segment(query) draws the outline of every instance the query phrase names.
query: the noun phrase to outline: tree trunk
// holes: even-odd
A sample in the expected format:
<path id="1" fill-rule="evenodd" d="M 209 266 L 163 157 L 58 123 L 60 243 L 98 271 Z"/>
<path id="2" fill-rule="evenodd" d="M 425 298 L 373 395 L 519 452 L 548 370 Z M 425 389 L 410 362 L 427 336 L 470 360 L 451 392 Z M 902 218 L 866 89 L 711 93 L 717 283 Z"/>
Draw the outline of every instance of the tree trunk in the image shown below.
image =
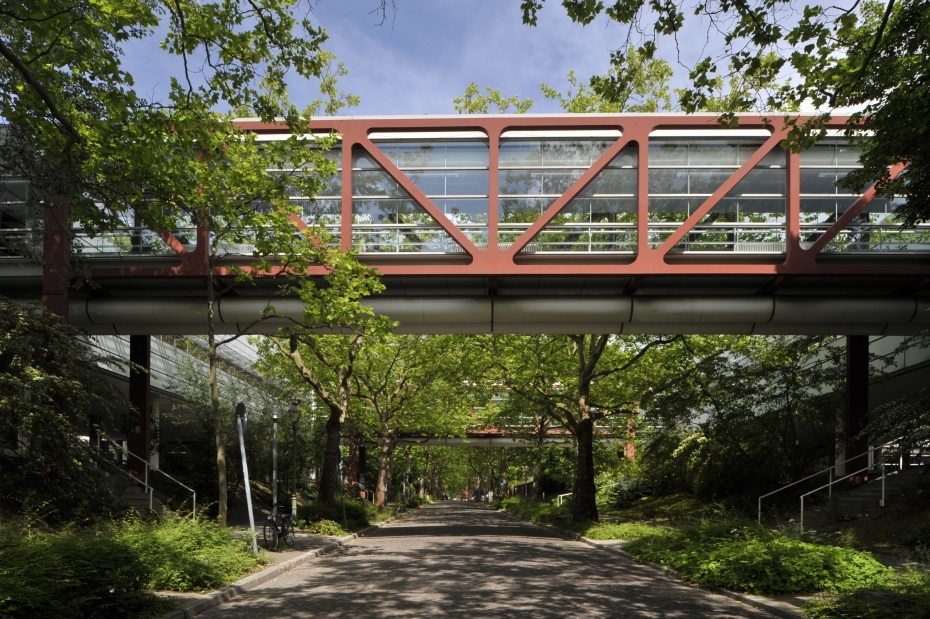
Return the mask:
<path id="1" fill-rule="evenodd" d="M 385 509 L 388 501 L 388 487 L 390 479 L 394 449 L 391 441 L 389 437 L 382 436 L 379 441 L 379 459 L 378 476 L 375 491 L 375 502 L 379 510 Z"/>
<path id="2" fill-rule="evenodd" d="M 598 520 L 598 513 L 596 505 L 596 494 L 593 457 L 593 438 L 594 420 L 589 418 L 584 418 L 579 421 L 575 430 L 576 446 L 572 502 L 572 521 Z"/>
<path id="3" fill-rule="evenodd" d="M 208 301 L 208 336 L 209 378 L 212 416 L 214 428 L 218 498 L 218 521 L 221 527 L 226 525 L 228 508 L 227 483 L 227 467 L 223 429 L 223 420 L 221 411 L 217 373 L 218 361 L 216 339 L 214 329 L 215 292 L 213 285 L 212 278 L 210 278 L 207 285 Z"/>
<path id="4" fill-rule="evenodd" d="M 336 407 L 330 407 L 330 415 L 326 425 L 326 445 L 324 454 L 323 465 L 320 475 L 319 492 L 319 501 L 326 503 L 334 502 L 340 491 L 339 469 L 341 458 L 340 444 L 341 440 L 341 411 Z"/>

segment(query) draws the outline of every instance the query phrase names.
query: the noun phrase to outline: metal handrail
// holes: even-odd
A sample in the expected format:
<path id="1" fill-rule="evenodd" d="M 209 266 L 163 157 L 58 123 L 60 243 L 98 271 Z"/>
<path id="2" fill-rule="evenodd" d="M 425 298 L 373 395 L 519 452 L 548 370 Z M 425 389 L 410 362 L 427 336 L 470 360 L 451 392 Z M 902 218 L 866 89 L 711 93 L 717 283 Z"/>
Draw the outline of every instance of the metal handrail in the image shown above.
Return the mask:
<path id="1" fill-rule="evenodd" d="M 356 486 L 361 490 L 365 492 L 367 497 L 368 495 L 373 505 L 375 502 L 375 496 L 373 491 L 360 483 L 356 482 Z"/>
<path id="2" fill-rule="evenodd" d="M 171 481 L 180 486 L 192 494 L 192 517 L 196 520 L 196 491 L 176 479 L 163 471 L 153 466 L 145 459 L 133 453 L 108 437 L 104 437 L 107 442 L 119 450 L 124 454 L 132 457 L 142 462 L 145 466 L 145 476 L 144 481 L 139 480 L 127 472 L 124 472 L 137 482 L 142 481 L 143 485 L 148 489 L 149 497 L 149 508 L 153 511 L 153 495 L 154 489 L 149 484 L 149 469 L 159 473 Z"/>
<path id="3" fill-rule="evenodd" d="M 832 486 L 832 485 L 850 478 L 871 469 L 871 465 L 849 474 L 841 478 L 834 480 L 827 484 L 800 496 L 801 508 L 799 522 L 801 534 L 804 530 L 804 506 L 805 498 L 810 495 Z M 879 506 L 884 507 L 885 503 L 885 466 L 888 464 L 884 462 L 880 464 L 882 473 L 881 477 L 882 487 L 882 494 Z"/>
<path id="4" fill-rule="evenodd" d="M 867 452 L 853 456 L 840 463 L 836 463 L 825 469 L 816 472 L 801 479 L 779 488 L 758 498 L 758 521 L 761 525 L 762 513 L 762 500 L 788 489 L 819 475 L 829 472 L 831 481 L 825 486 L 820 489 L 829 488 L 830 496 L 832 496 L 832 484 L 839 480 L 832 480 L 832 475 L 835 468 L 840 465 L 844 465 L 852 460 L 871 455 L 876 450 L 898 443 L 904 437 L 902 436 L 879 445 L 871 447 Z"/>
<path id="5" fill-rule="evenodd" d="M 558 507 L 559 506 L 561 506 L 563 501 L 564 497 L 567 497 L 572 496 L 573 493 L 565 493 L 563 494 L 557 495 L 556 499 Z"/>

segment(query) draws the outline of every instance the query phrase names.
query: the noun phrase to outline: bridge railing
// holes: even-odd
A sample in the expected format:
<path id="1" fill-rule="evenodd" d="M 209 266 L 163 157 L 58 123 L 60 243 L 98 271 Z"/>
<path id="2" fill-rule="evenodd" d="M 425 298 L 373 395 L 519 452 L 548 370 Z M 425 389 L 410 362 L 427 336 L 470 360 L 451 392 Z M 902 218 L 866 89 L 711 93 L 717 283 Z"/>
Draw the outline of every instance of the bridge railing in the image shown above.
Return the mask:
<path id="1" fill-rule="evenodd" d="M 572 223 L 547 226 L 522 250 L 521 254 L 635 254 L 637 249 L 637 228 L 635 223 Z M 786 252 L 786 227 L 767 223 L 713 223 L 697 225 L 674 246 L 673 253 L 731 253 L 737 255 L 780 255 Z M 465 250 L 438 225 L 419 224 L 354 224 L 352 232 L 353 248 L 364 254 L 464 254 Z M 899 254 L 930 253 L 930 224 L 920 224 L 910 227 L 897 223 L 858 223 L 844 228 L 821 251 L 825 254 Z M 74 237 L 74 250 L 86 258 L 124 256 L 168 256 L 177 254 L 158 234 L 140 227 L 124 227 L 93 235 L 77 228 Z M 25 228 L 0 229 L 0 256 L 18 256 L 41 252 L 42 241 L 40 232 Z M 657 248 L 678 229 L 680 222 L 648 224 L 648 245 Z M 807 249 L 831 227 L 832 223 L 810 223 L 800 225 L 800 247 Z M 482 223 L 459 227 L 481 252 L 487 248 L 488 227 Z M 530 224 L 500 224 L 500 249 L 506 249 L 528 228 Z M 251 243 L 219 243 L 218 256 L 252 256 L 255 250 Z M 188 252 L 195 250 L 196 228 L 174 231 L 174 236 Z"/>

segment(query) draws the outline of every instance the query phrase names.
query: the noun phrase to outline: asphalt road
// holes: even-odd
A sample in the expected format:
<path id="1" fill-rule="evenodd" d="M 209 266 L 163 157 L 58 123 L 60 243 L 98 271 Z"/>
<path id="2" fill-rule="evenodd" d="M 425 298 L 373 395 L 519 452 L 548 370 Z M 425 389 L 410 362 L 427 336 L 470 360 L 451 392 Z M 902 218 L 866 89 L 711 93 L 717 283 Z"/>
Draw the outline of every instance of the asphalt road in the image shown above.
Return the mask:
<path id="1" fill-rule="evenodd" d="M 656 570 L 576 541 L 568 541 L 545 529 L 529 525 L 507 515 L 458 501 L 429 505 L 400 520 L 373 531 L 333 553 L 308 562 L 255 589 L 202 615 L 209 618 L 259 619 L 263 618 L 474 617 L 741 617 L 768 618 L 772 615 L 716 594 L 682 584 Z"/>

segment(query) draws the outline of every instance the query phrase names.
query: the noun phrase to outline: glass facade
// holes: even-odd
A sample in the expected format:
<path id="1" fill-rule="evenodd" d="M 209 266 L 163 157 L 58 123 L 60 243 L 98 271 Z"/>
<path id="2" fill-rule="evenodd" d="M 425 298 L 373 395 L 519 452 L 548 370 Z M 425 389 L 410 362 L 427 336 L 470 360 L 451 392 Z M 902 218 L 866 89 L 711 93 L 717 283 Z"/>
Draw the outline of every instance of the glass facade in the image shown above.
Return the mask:
<path id="1" fill-rule="evenodd" d="M 649 245 L 658 248 L 763 145 L 763 140 L 699 139 L 664 138 L 649 140 Z M 777 147 L 769 153 L 701 219 L 695 227 L 677 243 L 673 252 L 735 252 L 784 253 L 786 201 L 786 152 Z"/>
<path id="2" fill-rule="evenodd" d="M 637 204 L 646 202 L 646 245 L 659 249 L 764 143 L 765 137 L 747 134 L 728 136 L 725 131 L 658 131 L 647 141 L 648 171 L 644 187 L 638 187 L 641 145 L 630 142 L 581 188 L 574 186 L 619 138 L 619 131 L 553 131 L 532 129 L 503 134 L 494 171 L 490 166 L 489 140 L 479 132 L 397 133 L 370 138 L 377 148 L 403 175 L 395 179 L 372 154 L 357 146 L 351 156 L 352 248 L 366 254 L 461 254 L 464 250 L 411 194 L 421 192 L 437 210 L 436 219 L 459 230 L 480 250 L 495 242 L 498 249 L 508 249 L 559 200 L 560 211 L 520 250 L 525 254 L 634 256 L 638 245 Z M 788 153 L 779 146 L 767 154 L 674 245 L 670 254 L 784 254 L 786 250 Z M 864 188 L 846 189 L 837 184 L 858 165 L 859 151 L 840 138 L 828 138 L 799 155 L 801 247 L 811 247 L 859 199 Z M 930 226 L 905 228 L 894 214 L 900 202 L 877 196 L 828 243 L 822 253 L 930 252 Z M 316 196 L 307 196 L 296 181 L 289 186 L 289 199 L 307 225 L 325 227 L 334 246 L 341 243 L 343 203 L 342 153 L 339 144 L 325 155 L 336 165 L 337 174 L 324 179 Z M 173 255 L 174 251 L 157 233 L 141 228 L 129 212 L 122 228 L 95 235 L 76 228 L 76 243 L 84 255 L 142 254 Z M 0 255 L 20 255 L 40 222 L 27 212 L 28 182 L 5 178 L 0 195 Z M 188 250 L 195 248 L 196 229 L 184 224 L 170 233 Z M 252 255 L 253 247 L 246 242 L 219 246 L 221 255 Z M 498 175 L 496 196 L 490 196 L 491 173 Z M 490 223 L 497 227 L 497 238 L 490 239 Z M 294 170 L 274 170 L 281 175 L 296 174 Z M 268 209 L 270 205 L 256 203 L 255 209 Z M 571 200 L 563 196 L 576 187 Z"/>
<path id="3" fill-rule="evenodd" d="M 486 141 L 462 140 L 377 141 L 377 147 L 430 201 L 444 216 L 479 247 L 487 247 L 489 167 L 489 149 Z M 437 223 L 430 214 L 413 199 L 404 188 L 367 153 L 360 148 L 353 151 L 353 248 L 364 253 L 460 253 L 464 251 Z"/>
<path id="4" fill-rule="evenodd" d="M 572 139 L 528 139 L 501 141 L 499 160 L 499 247 L 505 250 L 593 165 L 614 142 L 606 140 Z M 635 251 L 637 153 L 635 147 L 627 146 L 572 199 L 524 250 L 536 253 L 553 252 L 618 252 L 629 253 Z"/>

